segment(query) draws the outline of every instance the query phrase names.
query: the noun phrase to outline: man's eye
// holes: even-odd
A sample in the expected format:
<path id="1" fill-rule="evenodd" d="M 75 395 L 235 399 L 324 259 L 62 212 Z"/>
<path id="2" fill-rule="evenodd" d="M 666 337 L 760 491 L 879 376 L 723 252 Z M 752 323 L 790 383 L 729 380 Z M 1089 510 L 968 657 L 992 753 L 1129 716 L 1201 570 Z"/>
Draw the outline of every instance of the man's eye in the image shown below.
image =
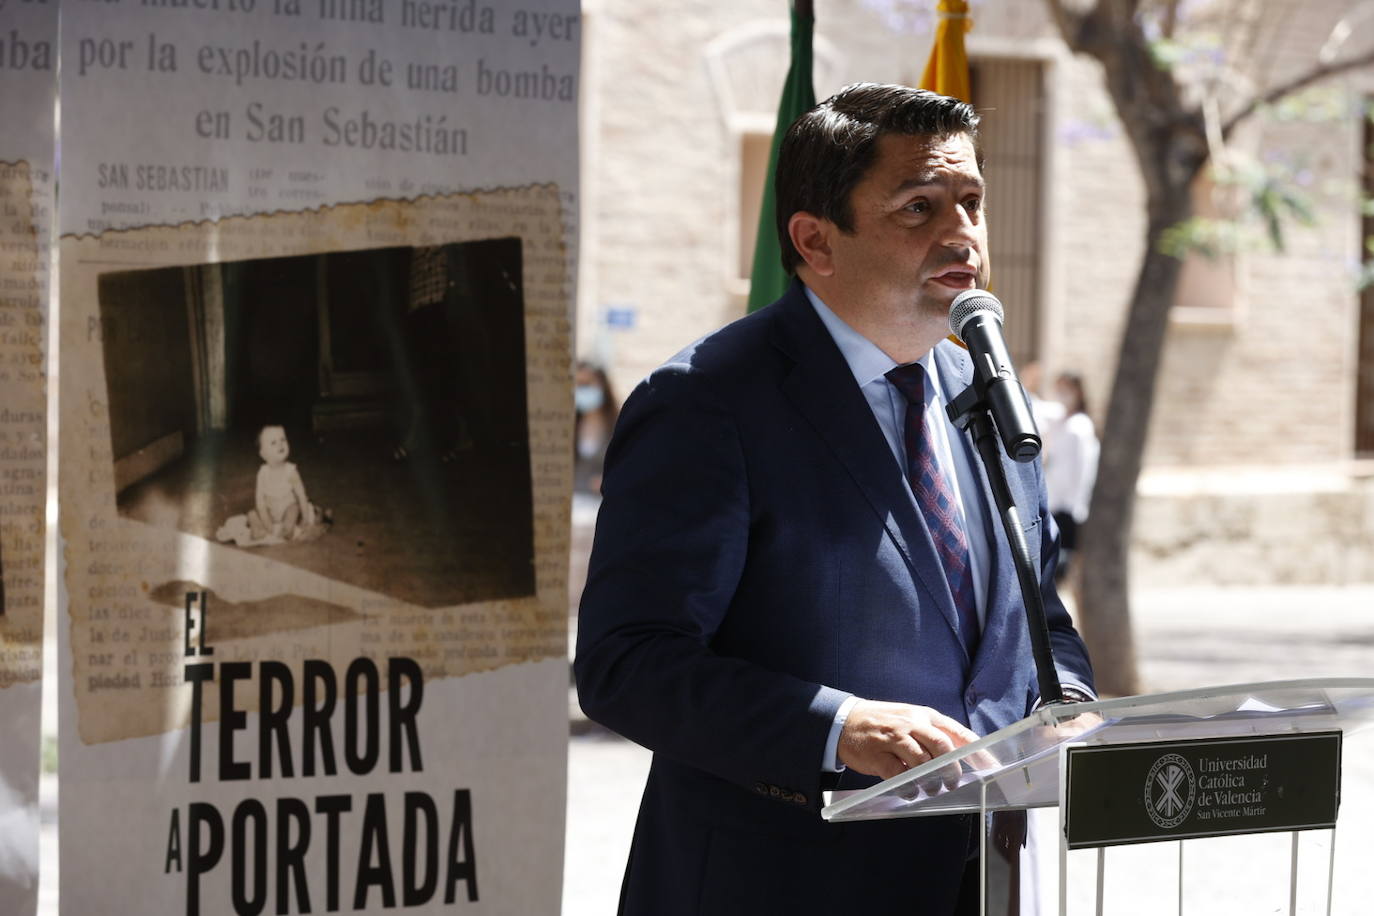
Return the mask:
<path id="1" fill-rule="evenodd" d="M 976 213 L 981 210 L 982 202 L 981 198 L 969 198 L 964 204 L 967 210 L 971 213 Z"/>
<path id="2" fill-rule="evenodd" d="M 909 203 L 906 208 L 906 209 L 914 213 L 926 213 L 930 208 L 929 201 L 922 199 Z"/>

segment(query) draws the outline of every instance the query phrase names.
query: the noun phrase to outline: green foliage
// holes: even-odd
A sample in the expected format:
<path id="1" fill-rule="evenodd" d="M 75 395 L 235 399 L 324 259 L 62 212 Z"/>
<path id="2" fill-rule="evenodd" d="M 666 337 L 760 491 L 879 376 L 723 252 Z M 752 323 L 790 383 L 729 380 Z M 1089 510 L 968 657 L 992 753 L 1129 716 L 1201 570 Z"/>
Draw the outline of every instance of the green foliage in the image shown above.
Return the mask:
<path id="1" fill-rule="evenodd" d="M 1277 253 L 1286 249 L 1286 225 L 1294 223 L 1308 227 L 1316 223 L 1315 209 L 1305 188 L 1311 181 L 1310 174 L 1301 163 L 1275 158 L 1262 162 L 1253 157 L 1231 154 L 1228 167 L 1211 168 L 1214 200 L 1199 209 L 1215 211 L 1216 215 L 1197 216 L 1169 228 L 1161 237 L 1160 250 L 1180 260 L 1193 252 L 1213 259 L 1253 249 L 1266 242 Z"/>
<path id="2" fill-rule="evenodd" d="M 1199 29 L 1169 36 L 1164 36 L 1147 39 L 1147 47 L 1152 60 L 1159 69 L 1178 73 L 1185 83 L 1214 78 L 1226 68 L 1225 52 L 1221 35 L 1209 29 Z"/>
<path id="3" fill-rule="evenodd" d="M 1237 221 L 1202 217 L 1194 217 L 1167 228 L 1161 236 L 1159 247 L 1163 253 L 1181 260 L 1193 253 L 1212 259 L 1233 254 L 1239 250 L 1250 247 L 1250 243 L 1244 238 L 1244 228 Z"/>
<path id="4" fill-rule="evenodd" d="M 1187 57 L 1187 50 L 1180 42 L 1170 39 L 1160 39 L 1150 42 L 1148 46 L 1151 57 L 1155 64 L 1162 70 L 1168 71 L 1173 69 Z"/>
<path id="5" fill-rule="evenodd" d="M 1337 124 L 1349 118 L 1357 109 L 1352 109 L 1351 95 L 1344 87 L 1333 85 L 1320 85 L 1287 95 L 1265 109 L 1265 113 L 1273 119 L 1282 122 L 1319 123 Z"/>
<path id="6" fill-rule="evenodd" d="M 1357 290 L 1362 291 L 1374 284 L 1374 260 L 1367 260 L 1361 266 L 1358 272 L 1356 280 Z M 1366 248 L 1374 240 L 1366 239 Z"/>
<path id="7" fill-rule="evenodd" d="M 1356 285 L 1358 290 L 1362 291 L 1374 284 L 1374 237 L 1366 237 L 1364 241 L 1364 257 L 1356 276 Z M 1366 210 L 1371 206 L 1371 202 L 1367 199 L 1363 202 Z"/>
<path id="8" fill-rule="evenodd" d="M 1275 251 L 1281 252 L 1285 249 L 1284 236 L 1284 222 L 1289 219 L 1306 226 L 1315 224 L 1315 215 L 1309 199 L 1294 186 L 1279 180 L 1273 175 L 1266 173 L 1250 187 L 1251 206 L 1263 223 L 1270 241 Z"/>

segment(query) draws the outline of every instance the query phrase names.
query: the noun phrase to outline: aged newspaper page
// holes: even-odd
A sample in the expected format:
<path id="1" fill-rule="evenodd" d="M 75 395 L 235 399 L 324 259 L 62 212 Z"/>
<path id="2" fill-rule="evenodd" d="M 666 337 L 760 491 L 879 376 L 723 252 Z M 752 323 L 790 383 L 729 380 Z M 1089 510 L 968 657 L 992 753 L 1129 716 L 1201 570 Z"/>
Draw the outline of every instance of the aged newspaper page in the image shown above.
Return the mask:
<path id="1" fill-rule="evenodd" d="M 50 241 L 53 207 L 53 104 L 56 90 L 57 20 L 55 3 L 0 4 L 0 166 L 0 900 L 6 913 L 27 914 L 35 911 L 38 876 L 38 781 L 40 757 L 47 442 L 46 361 Z"/>
<path id="2" fill-rule="evenodd" d="M 227 0 L 122 3 L 77 4 L 63 23 L 61 261 L 61 520 L 68 592 L 62 678 L 62 904 L 74 912 L 450 911 L 523 914 L 559 911 L 567 734 L 566 579 L 571 455 L 570 334 L 576 202 L 578 8 L 562 0 L 522 3 Z"/>

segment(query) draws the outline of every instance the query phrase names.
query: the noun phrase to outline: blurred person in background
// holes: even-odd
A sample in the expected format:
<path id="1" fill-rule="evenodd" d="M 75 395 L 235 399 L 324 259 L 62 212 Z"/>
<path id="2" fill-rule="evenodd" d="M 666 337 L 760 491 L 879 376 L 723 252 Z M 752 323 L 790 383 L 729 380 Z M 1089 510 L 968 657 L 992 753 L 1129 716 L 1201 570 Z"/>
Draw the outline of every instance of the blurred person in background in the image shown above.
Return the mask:
<path id="1" fill-rule="evenodd" d="M 1048 452 L 1053 438 L 1064 420 L 1064 406 L 1056 400 L 1048 400 L 1041 395 L 1042 369 L 1038 361 L 1030 361 L 1019 373 L 1020 380 L 1029 402 L 1036 428 L 1042 440 L 1042 452 Z"/>
<path id="2" fill-rule="evenodd" d="M 1062 581 L 1069 570 L 1073 553 L 1076 549 L 1079 529 L 1087 519 L 1098 463 L 1099 443 L 1093 422 L 1087 411 L 1084 383 L 1081 375 L 1065 371 L 1055 379 L 1054 402 L 1062 412 L 1050 425 L 1052 431 L 1046 438 L 1044 456 L 1045 479 L 1051 513 L 1060 530 L 1060 555 L 1056 578 Z"/>
<path id="3" fill-rule="evenodd" d="M 575 366 L 574 493 L 600 495 L 602 473 L 606 450 L 618 415 L 618 406 L 605 371 L 599 365 L 580 359 Z"/>

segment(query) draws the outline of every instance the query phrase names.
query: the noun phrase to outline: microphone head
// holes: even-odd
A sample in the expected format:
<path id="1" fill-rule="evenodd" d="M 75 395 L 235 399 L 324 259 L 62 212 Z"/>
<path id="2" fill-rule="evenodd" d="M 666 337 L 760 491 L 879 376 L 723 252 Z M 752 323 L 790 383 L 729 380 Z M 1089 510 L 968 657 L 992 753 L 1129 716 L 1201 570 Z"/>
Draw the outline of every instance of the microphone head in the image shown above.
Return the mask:
<path id="1" fill-rule="evenodd" d="M 951 304 L 949 315 L 949 324 L 951 332 L 962 338 L 963 327 L 976 313 L 989 313 L 996 319 L 999 325 L 1003 323 L 1004 313 L 1002 305 L 995 295 L 983 289 L 972 289 L 959 293 Z"/>

